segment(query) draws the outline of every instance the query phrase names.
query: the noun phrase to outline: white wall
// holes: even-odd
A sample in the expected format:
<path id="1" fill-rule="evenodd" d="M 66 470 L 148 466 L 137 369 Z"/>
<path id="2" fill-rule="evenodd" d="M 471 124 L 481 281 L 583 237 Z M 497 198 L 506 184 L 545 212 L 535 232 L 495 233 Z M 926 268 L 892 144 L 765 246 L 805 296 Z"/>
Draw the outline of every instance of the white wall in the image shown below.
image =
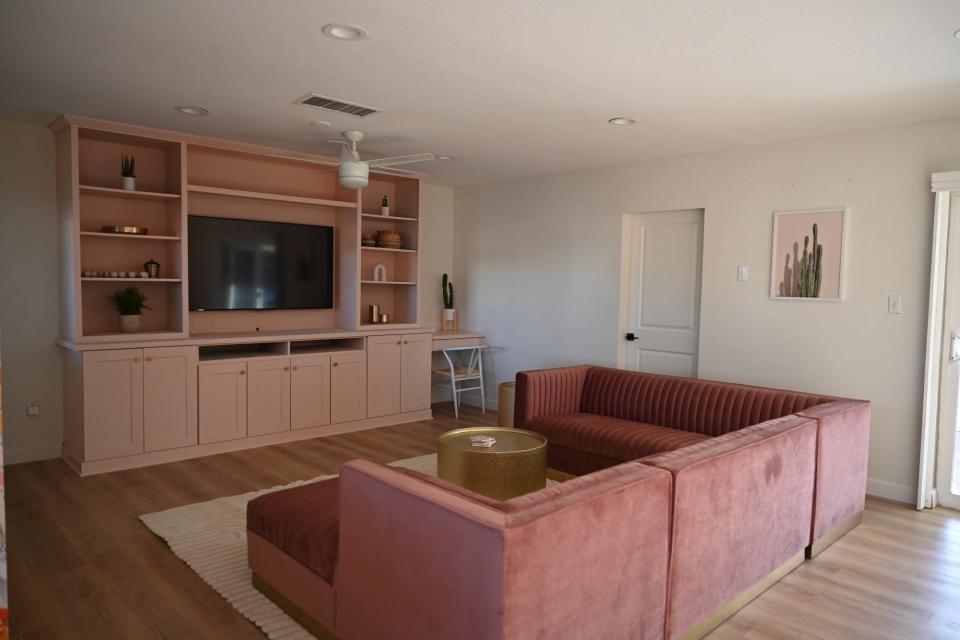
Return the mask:
<path id="1" fill-rule="evenodd" d="M 960 118 L 900 127 L 457 189 L 455 193 L 455 268 L 460 294 L 458 308 L 470 328 L 488 332 L 489 343 L 503 350 L 490 352 L 496 382 L 512 379 L 517 370 L 585 362 L 615 366 L 617 361 L 621 226 L 624 213 L 705 208 L 700 355 L 700 377 L 864 398 L 873 401 L 869 491 L 906 502 L 915 499 L 932 211 L 930 172 L 960 169 Z M 845 303 L 771 301 L 768 295 L 773 210 L 850 206 Z M 886 314 L 886 295 L 903 294 L 903 315 Z M 736 281 L 737 265 L 750 265 L 750 281 Z"/>
<path id="2" fill-rule="evenodd" d="M 59 333 L 59 260 L 55 184 L 54 138 L 46 127 L 0 120 L 0 330 L 0 344 L 4 365 L 5 460 L 7 464 L 59 456 L 62 439 L 61 361 L 55 341 Z M 40 416 L 27 417 L 25 407 L 28 398 L 40 401 Z"/>
<path id="3" fill-rule="evenodd" d="M 440 284 L 443 273 L 453 275 L 454 261 L 453 253 L 454 235 L 454 193 L 453 188 L 423 183 L 421 187 L 422 208 L 421 215 L 421 247 L 419 257 L 421 261 L 421 324 L 426 327 L 435 328 L 439 327 L 442 304 Z M 432 392 L 432 402 L 444 402 L 450 400 L 449 393 L 438 387 L 433 387 Z M 434 356 L 434 363 L 437 367 L 441 366 L 440 356 Z"/>

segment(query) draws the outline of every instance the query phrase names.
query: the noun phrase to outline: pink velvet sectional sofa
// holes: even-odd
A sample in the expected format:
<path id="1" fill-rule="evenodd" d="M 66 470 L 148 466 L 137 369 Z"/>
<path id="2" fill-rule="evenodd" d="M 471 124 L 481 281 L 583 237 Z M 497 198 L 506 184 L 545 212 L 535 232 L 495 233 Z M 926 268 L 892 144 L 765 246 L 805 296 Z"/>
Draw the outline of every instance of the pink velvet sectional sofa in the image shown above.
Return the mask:
<path id="1" fill-rule="evenodd" d="M 413 471 L 358 460 L 345 464 L 338 478 L 260 496 L 248 505 L 249 561 L 256 585 L 317 635 L 348 640 L 398 639 L 657 638 L 701 637 L 799 563 L 857 522 L 864 505 L 870 403 L 787 391 L 582 366 L 517 374 L 516 425 L 543 433 L 549 439 L 548 465 L 579 477 L 502 503 Z"/>

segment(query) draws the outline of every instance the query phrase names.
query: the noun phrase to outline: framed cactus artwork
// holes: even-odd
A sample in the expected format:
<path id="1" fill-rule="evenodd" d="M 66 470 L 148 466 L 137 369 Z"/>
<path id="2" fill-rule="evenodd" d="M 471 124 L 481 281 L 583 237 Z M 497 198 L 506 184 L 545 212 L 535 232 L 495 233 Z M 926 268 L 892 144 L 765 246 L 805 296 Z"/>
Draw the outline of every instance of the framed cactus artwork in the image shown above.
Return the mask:
<path id="1" fill-rule="evenodd" d="M 844 248 L 846 241 L 846 220 L 848 212 L 844 207 L 826 209 L 774 212 L 770 298 L 808 301 L 843 301 Z"/>

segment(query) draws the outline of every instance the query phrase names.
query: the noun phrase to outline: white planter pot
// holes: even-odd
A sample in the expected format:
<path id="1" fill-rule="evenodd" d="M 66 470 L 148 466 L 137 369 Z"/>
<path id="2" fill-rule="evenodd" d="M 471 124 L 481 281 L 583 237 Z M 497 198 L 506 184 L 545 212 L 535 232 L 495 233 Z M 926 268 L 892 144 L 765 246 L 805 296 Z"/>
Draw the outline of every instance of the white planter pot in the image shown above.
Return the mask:
<path id="1" fill-rule="evenodd" d="M 122 179 L 122 185 L 124 190 L 128 190 L 133 191 L 135 190 L 135 177 L 131 177 L 123 176 Z"/>
<path id="2" fill-rule="evenodd" d="M 444 319 L 448 321 L 453 321 L 456 315 L 456 309 L 446 309 L 446 307 L 443 311 L 444 315 Z"/>
<path id="3" fill-rule="evenodd" d="M 120 315 L 121 328 L 123 332 L 132 333 L 138 332 L 141 327 L 141 322 L 142 316 L 138 314 L 134 315 Z"/>
<path id="4" fill-rule="evenodd" d="M 389 208 L 390 207 L 381 207 L 381 215 L 384 216 L 388 216 L 390 215 Z"/>

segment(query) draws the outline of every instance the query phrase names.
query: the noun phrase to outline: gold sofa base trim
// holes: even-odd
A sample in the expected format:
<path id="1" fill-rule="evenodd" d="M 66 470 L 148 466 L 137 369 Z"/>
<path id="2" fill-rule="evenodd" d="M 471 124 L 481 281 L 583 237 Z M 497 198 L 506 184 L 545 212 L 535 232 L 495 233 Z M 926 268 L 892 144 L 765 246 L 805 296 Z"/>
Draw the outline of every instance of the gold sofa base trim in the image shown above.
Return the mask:
<path id="1" fill-rule="evenodd" d="M 822 537 L 806 548 L 805 552 L 808 559 L 816 557 L 820 553 L 860 524 L 862 520 L 862 511 L 846 521 L 835 527 L 822 536 Z"/>
<path id="2" fill-rule="evenodd" d="M 319 640 L 338 640 L 335 635 L 319 622 L 305 612 L 257 574 L 253 572 L 252 579 L 252 584 L 258 591 L 281 609 Z"/>
<path id="3" fill-rule="evenodd" d="M 681 640 L 699 640 L 707 635 L 740 610 L 804 562 L 804 552 L 800 552 L 762 579 L 698 623 L 681 636 Z"/>

